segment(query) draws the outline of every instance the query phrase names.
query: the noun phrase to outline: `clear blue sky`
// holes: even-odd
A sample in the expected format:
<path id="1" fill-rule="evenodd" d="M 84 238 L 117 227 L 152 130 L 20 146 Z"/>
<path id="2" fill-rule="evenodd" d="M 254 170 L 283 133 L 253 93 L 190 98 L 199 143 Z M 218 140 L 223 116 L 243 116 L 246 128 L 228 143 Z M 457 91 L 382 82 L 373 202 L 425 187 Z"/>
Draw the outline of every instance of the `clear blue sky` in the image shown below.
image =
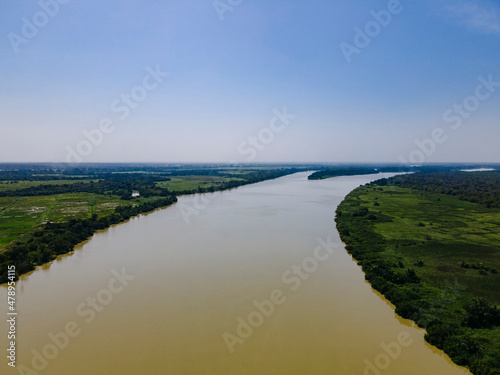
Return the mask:
<path id="1" fill-rule="evenodd" d="M 500 162 L 500 84 L 481 84 L 477 77 L 500 83 L 500 4 L 489 0 L 379 0 L 375 1 L 329 0 L 229 0 L 95 1 L 44 0 L 40 1 L 2 1 L 0 5 L 0 161 L 50 161 L 79 160 L 87 162 L 200 162 L 258 161 L 327 162 L 399 161 L 413 157 L 413 162 Z M 94 137 L 92 145 L 83 133 L 86 129 Z M 369 36 L 355 39 L 358 28 Z M 104 118 L 107 134 L 97 129 Z M 282 122 L 275 113 L 289 113 Z M 152 75 L 153 70 L 169 73 Z M 127 101 L 122 95 L 135 94 Z M 436 141 L 426 142 L 434 133 Z"/>

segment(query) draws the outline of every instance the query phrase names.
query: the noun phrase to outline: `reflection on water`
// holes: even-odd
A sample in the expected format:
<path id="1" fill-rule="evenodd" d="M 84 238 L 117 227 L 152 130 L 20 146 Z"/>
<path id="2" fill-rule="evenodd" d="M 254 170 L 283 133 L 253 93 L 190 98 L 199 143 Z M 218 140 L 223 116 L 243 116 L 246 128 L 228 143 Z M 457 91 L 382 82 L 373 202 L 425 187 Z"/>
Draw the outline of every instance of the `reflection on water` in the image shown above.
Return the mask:
<path id="1" fill-rule="evenodd" d="M 300 174 L 209 195 L 208 204 L 186 223 L 178 206 L 191 197 L 181 197 L 178 205 L 136 218 L 97 234 L 73 253 L 23 278 L 18 285 L 18 363 L 44 374 L 58 375 L 101 374 L 364 374 L 468 374 L 465 370 L 452 364 L 447 357 L 424 342 L 423 331 L 395 315 L 391 306 L 365 282 L 361 270 L 341 245 L 334 223 L 335 209 L 349 191 L 379 176 L 352 176 L 320 181 L 307 181 L 307 173 Z M 1 373 L 19 374 L 4 364 Z M 0 299 L 6 301 L 6 289 L 0 288 Z M 5 325 L 0 325 L 0 337 L 6 338 Z"/>

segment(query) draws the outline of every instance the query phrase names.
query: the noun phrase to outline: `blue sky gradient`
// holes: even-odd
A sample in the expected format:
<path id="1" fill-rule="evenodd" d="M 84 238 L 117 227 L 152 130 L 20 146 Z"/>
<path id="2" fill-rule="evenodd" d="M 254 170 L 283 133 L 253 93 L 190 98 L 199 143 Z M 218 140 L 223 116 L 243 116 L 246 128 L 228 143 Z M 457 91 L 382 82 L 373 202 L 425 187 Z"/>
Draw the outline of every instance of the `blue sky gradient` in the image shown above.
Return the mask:
<path id="1" fill-rule="evenodd" d="M 479 76 L 500 83 L 500 4 L 489 0 L 462 0 L 382 1 L 316 0 L 307 2 L 295 0 L 219 0 L 229 10 L 220 17 L 212 0 L 172 1 L 122 1 L 118 2 L 41 0 L 36 1 L 4 1 L 0 5 L 0 133 L 3 141 L 0 151 L 0 161 L 66 161 L 71 148 L 84 162 L 272 162 L 399 162 L 402 158 L 414 162 L 500 162 L 500 87 L 494 86 L 485 100 L 469 101 L 469 110 L 458 130 L 442 118 L 445 112 L 475 95 Z M 170 73 L 122 120 L 112 109 L 112 104 L 142 84 L 148 67 Z M 355 45 L 356 27 L 362 30 L 375 19 L 371 13 L 387 10 L 392 5 L 400 9 L 364 49 Z M 243 150 L 249 137 L 266 135 L 276 110 L 282 111 L 295 116 L 260 147 L 251 161 Z M 102 135 L 83 155 L 76 150 L 81 142 L 90 142 L 82 132 L 96 130 L 104 117 L 113 120 L 113 130 Z M 26 21 L 44 23 L 42 3 L 51 4 L 54 15 L 29 38 L 22 31 Z M 433 130 L 444 129 L 446 140 L 420 149 L 417 144 L 432 138 Z M 340 47 L 341 43 L 348 43 L 360 51 L 348 63 Z"/>

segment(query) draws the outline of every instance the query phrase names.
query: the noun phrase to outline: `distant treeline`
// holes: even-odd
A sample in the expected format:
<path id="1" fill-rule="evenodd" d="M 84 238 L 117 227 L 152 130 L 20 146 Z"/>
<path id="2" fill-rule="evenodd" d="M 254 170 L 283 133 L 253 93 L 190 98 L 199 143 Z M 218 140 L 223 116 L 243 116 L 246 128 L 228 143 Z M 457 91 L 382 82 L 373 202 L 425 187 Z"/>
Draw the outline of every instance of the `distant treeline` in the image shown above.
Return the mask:
<path id="1" fill-rule="evenodd" d="M 380 172 L 373 168 L 336 168 L 334 169 L 329 169 L 316 172 L 312 174 L 307 178 L 310 180 L 318 180 L 335 177 L 346 176 L 358 175 L 375 174 Z"/>
<path id="2" fill-rule="evenodd" d="M 380 166 L 376 168 L 374 167 L 353 167 L 349 166 L 327 169 L 318 171 L 312 174 L 307 178 L 310 180 L 318 180 L 335 177 L 346 176 L 361 175 L 382 173 L 401 172 L 412 172 L 419 171 L 421 167 L 416 167 L 396 166 Z M 441 169 L 450 167 L 425 167 L 428 168 L 437 168 Z"/>
<path id="3" fill-rule="evenodd" d="M 206 175 L 216 175 L 220 176 L 232 171 L 257 172 L 263 169 L 277 169 L 281 168 L 307 170 L 324 168 L 317 164 L 254 164 L 256 165 L 248 164 L 243 165 L 231 164 L 123 164 L 116 163 L 108 164 L 87 164 L 83 163 L 78 165 L 52 164 L 26 164 L 0 163 L 0 181 L 36 181 L 59 180 L 76 180 L 84 178 L 95 179 L 101 179 L 111 174 L 115 175 L 120 174 L 127 175 L 134 174 L 141 177 L 145 175 L 167 176 Z"/>
<path id="4" fill-rule="evenodd" d="M 86 193 L 115 195 L 119 196 L 123 199 L 130 199 L 132 194 L 133 190 L 139 190 L 142 197 L 149 197 L 158 196 L 165 197 L 172 194 L 166 189 L 159 187 L 154 183 L 157 181 L 165 181 L 170 179 L 163 177 L 159 177 L 153 178 L 147 175 L 144 177 L 132 175 L 111 175 L 102 180 L 87 182 L 76 182 L 68 184 L 52 185 L 41 185 L 20 189 L 0 192 L 0 197 L 15 196 L 34 196 L 51 195 L 67 193 Z"/>
<path id="5" fill-rule="evenodd" d="M 459 199 L 475 203 L 485 204 L 488 207 L 500 208 L 500 171 L 490 171 L 488 172 L 465 172 L 423 173 L 414 174 L 410 175 L 398 176 L 388 180 L 380 180 L 375 183 L 380 184 L 390 184 L 396 186 L 421 190 L 429 192 L 454 196 Z"/>
<path id="6" fill-rule="evenodd" d="M 307 178 L 310 180 L 317 180 L 335 177 L 346 176 L 385 173 L 410 172 L 438 172 L 457 171 L 468 168 L 473 168 L 478 166 L 457 165 L 454 164 L 450 165 L 434 165 L 414 166 L 394 165 L 366 166 L 345 166 L 333 168 L 323 169 L 312 174 Z M 494 166 L 498 169 L 498 164 Z"/>
<path id="7" fill-rule="evenodd" d="M 7 267 L 15 264 L 17 277 L 25 273 L 32 271 L 35 267 L 51 261 L 59 255 L 72 251 L 75 245 L 87 239 L 98 230 L 106 229 L 113 224 L 117 224 L 141 213 L 148 212 L 158 208 L 168 206 L 177 201 L 175 195 L 138 205 L 130 206 L 120 206 L 116 208 L 113 214 L 99 218 L 95 215 L 89 219 L 73 219 L 64 223 L 49 223 L 9 245 L 6 250 L 0 253 L 0 283 L 7 283 Z"/>
<path id="8" fill-rule="evenodd" d="M 176 195 L 181 195 L 211 192 L 230 189 L 245 185 L 264 181 L 303 171 L 302 169 L 292 168 L 279 168 L 281 169 L 266 170 L 250 172 L 246 172 L 236 175 L 228 175 L 228 177 L 237 177 L 238 179 L 221 182 L 211 186 L 205 187 L 200 186 L 194 189 L 184 190 L 180 191 L 176 190 Z"/>

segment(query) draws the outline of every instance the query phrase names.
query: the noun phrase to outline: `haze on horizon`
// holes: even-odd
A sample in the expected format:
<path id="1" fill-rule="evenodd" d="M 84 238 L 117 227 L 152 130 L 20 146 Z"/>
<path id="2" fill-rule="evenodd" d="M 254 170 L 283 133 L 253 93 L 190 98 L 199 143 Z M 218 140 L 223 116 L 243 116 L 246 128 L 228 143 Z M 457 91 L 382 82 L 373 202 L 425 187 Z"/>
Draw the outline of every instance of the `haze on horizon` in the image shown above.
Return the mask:
<path id="1" fill-rule="evenodd" d="M 0 162 L 371 162 L 500 162 L 498 142 L 500 138 L 500 4 L 491 0 L 419 0 L 336 1 L 258 0 L 123 1 L 115 3 L 95 1 L 43 0 L 35 2 L 1 2 L 0 7 L 0 137 Z"/>

